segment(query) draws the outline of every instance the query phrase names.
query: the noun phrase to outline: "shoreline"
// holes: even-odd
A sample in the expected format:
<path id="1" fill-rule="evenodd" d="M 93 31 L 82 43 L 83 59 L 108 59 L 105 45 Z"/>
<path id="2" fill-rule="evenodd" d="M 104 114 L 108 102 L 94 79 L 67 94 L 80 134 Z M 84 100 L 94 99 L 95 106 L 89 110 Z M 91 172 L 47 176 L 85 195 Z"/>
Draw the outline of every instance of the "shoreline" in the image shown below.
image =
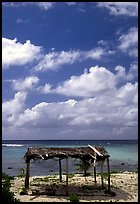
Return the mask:
<path id="1" fill-rule="evenodd" d="M 16 198 L 23 202 L 70 202 L 69 197 L 70 194 L 76 194 L 79 198 L 80 202 L 134 202 L 138 202 L 138 172 L 130 172 L 126 171 L 122 173 L 111 173 L 111 192 L 116 194 L 110 194 L 106 192 L 107 186 L 107 179 L 104 174 L 104 181 L 105 189 L 101 189 L 101 179 L 100 175 L 97 175 L 97 184 L 93 180 L 93 176 L 87 176 L 86 179 L 80 174 L 69 174 L 69 183 L 68 187 L 69 195 L 66 195 L 66 187 L 65 176 L 63 174 L 62 183 L 59 182 L 59 175 L 41 176 L 30 176 L 30 186 L 28 191 L 28 195 L 20 195 L 20 193 L 24 188 L 24 182 L 25 178 L 16 177 L 15 176 L 11 186 L 11 191 L 14 192 Z"/>

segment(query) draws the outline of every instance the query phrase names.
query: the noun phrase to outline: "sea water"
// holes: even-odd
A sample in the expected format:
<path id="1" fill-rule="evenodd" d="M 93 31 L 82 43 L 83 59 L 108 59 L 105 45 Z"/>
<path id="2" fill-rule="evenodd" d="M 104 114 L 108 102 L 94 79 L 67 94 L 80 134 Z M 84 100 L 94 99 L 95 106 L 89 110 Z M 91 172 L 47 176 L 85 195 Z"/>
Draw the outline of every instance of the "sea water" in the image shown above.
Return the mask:
<path id="1" fill-rule="evenodd" d="M 138 171 L 138 140 L 52 140 L 38 140 L 34 141 L 30 140 L 17 140 L 15 141 L 11 140 L 7 140 L 2 142 L 2 171 L 12 176 L 16 176 L 20 174 L 20 170 L 22 169 L 26 170 L 26 164 L 24 158 L 23 158 L 29 146 L 30 147 L 77 147 L 86 146 L 89 144 L 93 146 L 102 146 L 106 149 L 110 156 L 110 167 L 111 171 Z M 58 160 L 57 158 L 46 160 L 47 161 L 41 160 L 35 162 L 31 160 L 30 174 L 31 176 L 38 175 L 49 175 L 57 173 L 59 169 Z M 77 169 L 75 163 L 79 162 L 79 160 L 69 158 L 69 173 L 73 173 L 77 172 Z M 65 158 L 62 161 L 62 171 L 65 172 Z M 97 172 L 100 171 L 100 167 L 97 162 Z M 104 168 L 105 172 L 107 170 L 107 166 L 105 162 Z M 89 170 L 92 171 L 92 169 Z"/>

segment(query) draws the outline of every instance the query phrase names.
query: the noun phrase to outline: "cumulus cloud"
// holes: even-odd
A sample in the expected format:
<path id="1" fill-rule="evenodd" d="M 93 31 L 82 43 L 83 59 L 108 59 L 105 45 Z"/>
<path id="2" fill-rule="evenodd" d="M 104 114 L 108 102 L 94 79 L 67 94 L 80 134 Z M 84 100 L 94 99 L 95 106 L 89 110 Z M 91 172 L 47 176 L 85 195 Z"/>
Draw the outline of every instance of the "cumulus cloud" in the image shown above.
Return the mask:
<path id="1" fill-rule="evenodd" d="M 12 132 L 16 134 L 23 132 L 23 138 L 26 134 L 34 134 L 34 138 L 37 139 L 39 134 L 49 140 L 51 134 L 53 139 L 64 139 L 68 138 L 75 139 L 75 134 L 78 139 L 85 138 L 85 135 L 92 139 L 102 139 L 105 137 L 109 139 L 118 138 L 122 139 L 126 136 L 131 139 L 131 137 L 135 138 L 137 137 L 138 115 L 138 82 L 128 82 L 128 77 L 131 72 L 136 70 L 136 63 L 131 64 L 128 72 L 126 72 L 125 67 L 119 66 L 116 67 L 116 73 L 110 72 L 107 68 L 98 66 L 92 67 L 79 76 L 74 76 L 53 90 L 50 84 L 45 84 L 45 86 L 40 86 L 36 88 L 43 93 L 56 93 L 63 94 L 67 96 L 80 96 L 83 98 L 79 100 L 72 98 L 66 101 L 49 103 L 44 101 L 35 105 L 35 106 L 26 109 L 25 104 L 27 93 L 19 91 L 12 100 L 3 102 L 2 107 L 2 111 L 3 128 L 12 128 Z M 28 80 L 24 80 L 22 83 L 25 90 L 33 86 L 33 82 L 38 83 L 38 78 L 28 78 L 30 83 L 27 83 Z M 118 87 L 117 86 L 119 76 L 125 78 L 125 82 Z"/>
<path id="2" fill-rule="evenodd" d="M 98 6 L 102 8 L 105 8 L 109 10 L 109 14 L 111 15 L 118 16 L 122 15 L 127 16 L 137 16 L 138 14 L 138 2 L 101 2 L 97 3 Z"/>
<path id="3" fill-rule="evenodd" d="M 53 133 L 52 138 L 62 138 L 61 131 L 65 139 L 70 137 L 71 139 L 75 139 L 75 132 L 77 137 L 85 136 L 86 132 L 89 133 L 92 139 L 102 138 L 106 135 L 107 138 L 112 139 L 117 136 L 120 138 L 125 137 L 124 133 L 131 138 L 136 132 L 138 116 L 137 117 L 138 109 L 137 105 L 138 103 L 138 84 L 128 83 L 118 89 L 109 90 L 110 94 L 105 94 L 103 93 L 93 98 L 89 98 L 78 101 L 73 99 L 67 101 L 61 102 L 56 102 L 50 103 L 44 102 L 40 103 L 29 109 L 27 109 L 22 112 L 17 112 L 16 114 L 8 115 L 7 119 L 12 127 L 18 127 L 18 131 L 21 128 L 28 130 L 28 134 L 35 129 L 36 139 L 38 136 L 38 132 L 43 133 L 45 127 L 45 133 L 46 139 L 50 137 L 50 133 Z"/>
<path id="4" fill-rule="evenodd" d="M 2 104 L 2 109 L 3 119 L 6 116 L 8 116 L 12 114 L 16 114 L 22 112 L 24 107 L 25 99 L 26 101 L 27 93 L 25 92 L 17 92 L 14 97 L 15 98 L 9 101 L 4 101 Z"/>
<path id="5" fill-rule="evenodd" d="M 34 70 L 39 71 L 53 70 L 54 71 L 61 68 L 62 66 L 66 64 L 71 65 L 71 64 L 89 59 L 100 60 L 102 57 L 114 54 L 114 51 L 108 50 L 104 48 L 100 47 L 96 47 L 90 50 L 78 50 L 60 51 L 58 52 L 53 49 L 49 53 L 45 54 L 44 55 L 43 50 L 41 46 L 37 46 L 33 45 L 28 39 L 25 43 L 22 43 L 18 42 L 16 38 L 12 40 L 13 39 L 2 38 L 2 61 L 3 69 L 9 68 L 9 67 L 14 65 L 18 66 L 25 65 L 29 63 L 36 63 L 34 66 Z M 17 22 L 22 22 L 21 20 Z"/>
<path id="6" fill-rule="evenodd" d="M 138 62 L 136 61 L 132 63 L 131 62 L 130 67 L 127 77 L 128 80 L 134 80 L 132 79 L 138 80 Z"/>
<path id="7" fill-rule="evenodd" d="M 138 63 L 136 62 L 132 62 L 134 63 L 131 63 L 129 68 L 127 72 L 126 73 L 126 68 L 122 66 L 119 65 L 115 67 L 116 72 L 117 70 L 116 77 L 115 75 L 116 81 L 117 83 L 121 82 L 125 81 L 124 82 L 128 81 L 137 80 L 138 74 Z"/>
<path id="8" fill-rule="evenodd" d="M 45 10 L 47 10 L 53 7 L 55 3 L 53 2 L 34 2 L 34 4 L 35 4 L 41 8 Z"/>
<path id="9" fill-rule="evenodd" d="M 91 67 L 89 70 L 89 74 L 87 71 L 83 74 L 79 76 L 73 76 L 68 80 L 64 82 L 63 83 L 63 84 L 58 86 L 55 91 L 57 93 L 69 96 L 91 97 L 92 97 L 102 92 L 105 92 L 115 87 L 115 76 L 109 71 L 104 67 L 94 66 L 96 67 Z"/>
<path id="10" fill-rule="evenodd" d="M 87 52 L 85 52 L 85 56 L 86 58 L 99 59 L 105 54 L 105 50 L 103 48 L 99 47 L 100 48 L 96 48 Z"/>
<path id="11" fill-rule="evenodd" d="M 100 47 L 95 48 L 90 50 L 74 50 L 66 51 L 56 52 L 54 51 L 50 52 L 43 57 L 43 59 L 41 59 L 39 64 L 35 66 L 35 70 L 38 71 L 52 70 L 56 70 L 65 64 L 72 64 L 78 61 L 82 61 L 88 59 L 93 59 L 98 60 L 102 58 L 100 57 L 106 56 L 111 54 L 115 54 L 113 53 L 115 52 L 107 50 Z"/>
<path id="12" fill-rule="evenodd" d="M 43 86 L 38 87 L 37 89 L 42 93 L 46 94 L 50 93 L 53 94 L 55 93 L 67 96 L 80 97 L 86 98 L 89 97 L 94 97 L 101 94 L 105 93 L 107 94 L 112 90 L 117 88 L 115 87 L 119 87 L 128 82 L 137 81 L 138 67 L 138 66 L 137 62 L 133 62 L 135 63 L 130 64 L 130 67 L 126 69 L 126 68 L 120 65 L 116 66 L 115 69 L 116 73 L 110 72 L 107 68 L 103 67 L 99 67 L 97 64 L 95 67 L 91 67 L 89 70 L 87 69 L 84 70 L 84 73 L 78 76 L 71 76 L 71 78 L 57 85 L 56 88 L 52 88 L 52 86 L 48 83 Z"/>
<path id="13" fill-rule="evenodd" d="M 25 77 L 25 79 L 12 80 L 12 84 L 14 89 L 20 91 L 28 90 L 33 88 L 34 86 L 38 84 L 39 80 L 39 78 L 34 76 L 29 76 L 31 77 Z"/>
<path id="14" fill-rule="evenodd" d="M 119 45 L 118 47 L 122 52 L 127 53 L 131 56 L 136 57 L 138 56 L 138 47 L 137 49 L 138 43 L 138 29 L 137 27 L 133 27 L 131 28 L 130 28 L 128 32 L 120 36 L 119 41 Z"/>
<path id="15" fill-rule="evenodd" d="M 76 5 L 76 2 L 66 2 L 67 5 L 72 6 Z"/>
<path id="16" fill-rule="evenodd" d="M 10 67 L 8 66 L 17 65 L 24 65 L 30 62 L 30 63 L 35 60 L 40 58 L 41 53 L 41 49 L 43 49 L 39 46 L 36 46 L 34 45 L 28 40 L 23 44 L 19 42 L 18 42 L 16 38 L 12 40 L 11 39 L 3 38 L 2 39 L 2 64 L 4 69 Z"/>
<path id="17" fill-rule="evenodd" d="M 68 51 L 55 52 L 53 51 L 49 53 L 44 56 L 44 57 L 36 67 L 35 65 L 35 70 L 40 71 L 42 71 L 50 69 L 50 70 L 54 70 L 65 64 L 71 64 L 75 62 L 79 59 L 80 55 L 79 51 L 70 51 L 66 52 Z"/>
<path id="18" fill-rule="evenodd" d="M 52 86 L 49 84 L 45 84 L 44 86 L 40 86 L 36 89 L 41 93 L 43 93 L 47 94 L 52 92 L 51 89 Z"/>
<path id="19" fill-rule="evenodd" d="M 27 6 L 33 5 L 37 6 L 42 9 L 47 10 L 53 7 L 55 3 L 53 2 L 3 2 L 2 5 L 6 7 L 12 7 Z"/>

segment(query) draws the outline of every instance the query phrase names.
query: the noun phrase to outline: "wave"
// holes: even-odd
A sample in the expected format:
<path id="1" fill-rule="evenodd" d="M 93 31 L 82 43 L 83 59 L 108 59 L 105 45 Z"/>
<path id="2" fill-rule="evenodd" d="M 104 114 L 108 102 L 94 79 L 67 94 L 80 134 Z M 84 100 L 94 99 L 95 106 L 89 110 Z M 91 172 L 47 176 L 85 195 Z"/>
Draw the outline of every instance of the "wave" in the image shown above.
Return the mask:
<path id="1" fill-rule="evenodd" d="M 2 144 L 2 146 L 11 147 L 20 147 L 24 145 L 19 144 Z"/>

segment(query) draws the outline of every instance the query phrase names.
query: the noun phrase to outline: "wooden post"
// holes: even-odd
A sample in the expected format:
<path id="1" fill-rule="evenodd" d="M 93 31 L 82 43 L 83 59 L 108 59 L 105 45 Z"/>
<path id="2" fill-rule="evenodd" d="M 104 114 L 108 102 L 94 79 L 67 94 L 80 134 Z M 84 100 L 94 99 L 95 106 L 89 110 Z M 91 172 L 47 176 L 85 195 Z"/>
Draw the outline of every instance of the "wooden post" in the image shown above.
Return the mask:
<path id="1" fill-rule="evenodd" d="M 68 194 L 68 157 L 66 157 L 66 194 Z"/>
<path id="2" fill-rule="evenodd" d="M 102 188 L 104 188 L 103 177 L 103 166 L 104 162 L 105 161 L 101 160 L 101 176 Z"/>
<path id="3" fill-rule="evenodd" d="M 62 170 L 61 163 L 61 159 L 59 157 L 59 174 L 60 182 L 62 182 Z"/>
<path id="4" fill-rule="evenodd" d="M 97 182 L 96 179 L 96 166 L 94 166 L 94 182 L 96 183 Z"/>
<path id="5" fill-rule="evenodd" d="M 30 169 L 30 161 L 26 162 L 27 167 L 26 165 L 26 171 L 25 184 L 25 189 L 29 188 L 29 183 Z"/>
<path id="6" fill-rule="evenodd" d="M 110 168 L 109 161 L 109 157 L 107 157 L 107 162 L 108 174 L 108 191 L 110 191 Z"/>

